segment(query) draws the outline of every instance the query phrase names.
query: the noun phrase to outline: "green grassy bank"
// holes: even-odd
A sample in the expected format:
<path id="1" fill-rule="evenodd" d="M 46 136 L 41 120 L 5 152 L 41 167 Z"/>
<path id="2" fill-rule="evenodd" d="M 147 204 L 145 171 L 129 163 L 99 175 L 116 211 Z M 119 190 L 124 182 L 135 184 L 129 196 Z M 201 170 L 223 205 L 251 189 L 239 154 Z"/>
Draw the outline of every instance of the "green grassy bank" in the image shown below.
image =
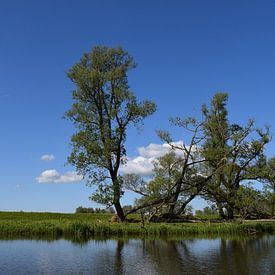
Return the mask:
<path id="1" fill-rule="evenodd" d="M 275 233 L 275 222 L 255 222 L 243 223 L 233 222 L 227 223 L 223 222 L 219 223 L 204 222 L 200 223 L 176 223 L 174 224 L 156 223 L 145 224 L 144 228 L 139 222 L 135 223 L 110 223 L 111 214 L 72 214 L 50 213 L 7 212 L 0 212 L 0 237 L 29 237 L 33 236 L 46 237 L 52 237 L 56 238 L 61 237 L 84 238 L 97 237 L 129 237 L 133 236 L 152 237 L 177 237 L 189 235 L 204 235 L 242 234 L 246 235 L 260 233 Z"/>

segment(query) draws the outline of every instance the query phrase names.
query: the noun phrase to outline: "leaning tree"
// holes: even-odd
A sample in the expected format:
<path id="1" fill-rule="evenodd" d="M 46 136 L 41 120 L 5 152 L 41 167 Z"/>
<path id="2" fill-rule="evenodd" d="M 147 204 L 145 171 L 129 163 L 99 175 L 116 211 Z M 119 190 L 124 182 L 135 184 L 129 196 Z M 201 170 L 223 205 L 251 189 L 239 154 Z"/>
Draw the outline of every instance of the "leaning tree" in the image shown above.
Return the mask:
<path id="1" fill-rule="evenodd" d="M 88 185 L 95 184 L 97 189 L 90 198 L 97 202 L 109 206 L 113 204 L 120 219 L 125 221 L 125 215 L 120 202 L 121 196 L 123 195 L 122 186 L 122 182 L 119 175 L 119 167 L 126 159 L 125 141 L 126 141 L 127 128 L 132 124 L 136 126 L 143 122 L 143 119 L 155 112 L 156 107 L 154 103 L 150 101 L 146 101 L 138 102 L 134 94 L 130 91 L 128 81 L 128 72 L 136 66 L 132 57 L 120 47 L 116 48 L 110 48 L 103 46 L 97 46 L 90 52 L 83 55 L 79 62 L 69 70 L 68 75 L 77 88 L 72 93 L 74 101 L 70 109 L 65 116 L 69 119 L 73 121 L 77 131 L 71 138 L 72 146 L 72 151 L 67 161 L 75 166 L 78 172 L 87 178 Z"/>
<path id="2" fill-rule="evenodd" d="M 174 142 L 170 132 L 166 131 L 156 131 L 163 142 L 170 146 L 170 152 L 156 160 L 153 171 L 153 178 L 148 182 L 136 175 L 123 175 L 124 187 L 141 195 L 141 199 L 137 200 L 137 205 L 126 214 L 132 213 L 138 210 L 146 208 L 154 209 L 152 213 L 161 213 L 163 217 L 170 219 L 185 212 L 187 205 L 197 196 L 203 191 L 204 187 L 213 175 L 213 170 L 209 175 L 202 171 L 203 163 L 208 160 L 201 157 L 201 148 L 205 138 L 202 132 L 203 128 L 203 122 L 191 117 L 184 119 L 178 117 L 170 119 L 173 126 L 178 127 L 184 131 L 185 135 L 185 142 Z"/>

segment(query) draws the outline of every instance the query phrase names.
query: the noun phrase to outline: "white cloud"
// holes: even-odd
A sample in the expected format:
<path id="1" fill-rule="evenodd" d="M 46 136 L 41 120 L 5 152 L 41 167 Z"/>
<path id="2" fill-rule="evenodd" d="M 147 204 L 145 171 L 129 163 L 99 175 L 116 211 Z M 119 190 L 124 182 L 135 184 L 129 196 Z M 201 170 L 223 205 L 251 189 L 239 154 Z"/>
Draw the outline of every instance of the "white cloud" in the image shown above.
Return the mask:
<path id="1" fill-rule="evenodd" d="M 55 158 L 53 154 L 45 154 L 41 156 L 41 160 L 44 161 L 51 161 Z"/>
<path id="2" fill-rule="evenodd" d="M 139 147 L 138 149 L 139 155 L 144 157 L 147 158 L 157 158 L 162 156 L 172 151 L 172 149 L 170 145 L 166 143 L 162 144 L 156 144 L 152 143 L 145 147 Z M 183 145 L 183 141 L 179 141 L 175 142 L 172 142 L 172 145 L 174 145 L 178 147 L 182 147 Z M 178 149 L 177 149 L 173 151 L 178 155 L 183 155 L 183 151 Z"/>
<path id="3" fill-rule="evenodd" d="M 63 183 L 78 182 L 83 180 L 83 176 L 76 173 L 77 172 L 72 171 L 70 172 L 66 172 L 65 174 L 61 175 L 60 176 L 58 180 L 55 182 L 59 183 Z"/>
<path id="4" fill-rule="evenodd" d="M 120 171 L 125 174 L 132 173 L 139 174 L 137 175 L 144 176 L 149 176 L 153 174 L 153 170 L 154 166 L 153 163 L 158 160 L 156 159 L 172 151 L 171 147 L 170 145 L 166 143 L 162 144 L 156 144 L 152 143 L 145 147 L 139 147 L 138 150 L 139 156 L 132 158 L 128 158 L 128 160 L 126 164 L 121 167 Z M 183 141 L 176 141 L 178 142 L 173 142 L 173 144 L 179 147 L 182 147 L 183 143 Z M 183 151 L 181 150 L 176 150 L 174 151 L 177 155 L 181 156 L 183 155 Z"/>
<path id="5" fill-rule="evenodd" d="M 37 182 L 40 183 L 72 183 L 81 181 L 83 178 L 82 176 L 73 171 L 71 171 L 67 172 L 62 175 L 55 170 L 53 169 L 51 170 L 46 170 L 41 173 L 40 176 L 36 178 Z"/>
<path id="6" fill-rule="evenodd" d="M 162 156 L 167 153 L 171 150 L 171 147 L 167 144 L 156 144 L 152 143 L 145 147 L 139 147 L 138 150 L 140 156 L 147 158 L 156 158 Z"/>
<path id="7" fill-rule="evenodd" d="M 138 157 L 130 159 L 128 159 L 127 163 L 122 166 L 120 170 L 122 173 L 126 174 L 130 174 L 132 173 L 137 174 L 143 176 L 150 176 L 154 167 L 153 162 L 157 159 L 155 158 L 147 158 L 140 156 L 138 156 Z"/>

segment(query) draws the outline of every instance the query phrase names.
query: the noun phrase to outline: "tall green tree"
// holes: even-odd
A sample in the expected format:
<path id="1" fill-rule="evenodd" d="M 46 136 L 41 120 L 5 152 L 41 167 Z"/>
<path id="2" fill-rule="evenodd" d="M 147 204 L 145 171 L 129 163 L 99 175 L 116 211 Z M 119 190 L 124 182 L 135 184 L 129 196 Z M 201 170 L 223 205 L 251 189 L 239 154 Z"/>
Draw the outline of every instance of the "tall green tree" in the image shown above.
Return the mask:
<path id="1" fill-rule="evenodd" d="M 90 198 L 99 203 L 107 205 L 114 205 L 117 213 L 121 221 L 125 220 L 125 215 L 121 206 L 120 199 L 123 194 L 122 187 L 122 182 L 119 175 L 119 168 L 121 164 L 126 161 L 126 150 L 125 145 L 127 129 L 131 124 L 136 126 L 141 124 L 144 118 L 151 115 L 155 112 L 156 106 L 153 102 L 149 101 L 138 102 L 134 94 L 130 91 L 127 74 L 132 69 L 136 67 L 134 60 L 128 53 L 121 48 L 110 48 L 103 46 L 97 46 L 90 52 L 83 55 L 79 62 L 69 70 L 68 75 L 76 87 L 72 94 L 74 101 L 70 110 L 66 113 L 66 117 L 72 121 L 78 131 L 71 137 L 72 147 L 72 152 L 67 161 L 75 166 L 78 172 L 87 178 L 88 184 L 94 184 L 98 187 L 95 193 Z"/>
<path id="2" fill-rule="evenodd" d="M 209 171 L 215 171 L 214 175 L 207 186 L 206 197 L 211 200 L 214 200 L 217 204 L 221 215 L 228 218 L 233 218 L 234 212 L 237 208 L 237 192 L 240 188 L 240 184 L 248 180 L 261 180 L 265 162 L 264 147 L 270 140 L 269 128 L 263 130 L 254 127 L 254 121 L 250 120 L 246 126 L 241 126 L 237 124 L 230 124 L 228 120 L 228 113 L 226 107 L 228 95 L 224 93 L 217 93 L 212 100 L 210 108 L 203 106 L 202 111 L 205 119 L 204 128 L 206 139 L 203 149 L 203 156 L 207 159 L 206 168 Z M 222 210 L 226 208 L 226 213 Z"/>
<path id="3" fill-rule="evenodd" d="M 223 209 L 224 203 L 224 199 L 220 196 L 218 191 L 220 186 L 223 181 L 224 173 L 223 168 L 226 163 L 228 149 L 227 143 L 229 127 L 228 116 L 226 105 L 228 99 L 228 95 L 224 93 L 219 93 L 214 96 L 212 100 L 210 110 L 209 110 L 205 104 L 202 107 L 202 113 L 204 117 L 204 124 L 203 126 L 206 139 L 203 148 L 203 156 L 211 161 L 206 164 L 206 170 L 211 171 L 215 170 L 215 174 L 211 182 L 208 183 L 207 190 L 208 197 L 214 200 L 217 204 L 218 209 L 221 216 L 224 217 Z"/>

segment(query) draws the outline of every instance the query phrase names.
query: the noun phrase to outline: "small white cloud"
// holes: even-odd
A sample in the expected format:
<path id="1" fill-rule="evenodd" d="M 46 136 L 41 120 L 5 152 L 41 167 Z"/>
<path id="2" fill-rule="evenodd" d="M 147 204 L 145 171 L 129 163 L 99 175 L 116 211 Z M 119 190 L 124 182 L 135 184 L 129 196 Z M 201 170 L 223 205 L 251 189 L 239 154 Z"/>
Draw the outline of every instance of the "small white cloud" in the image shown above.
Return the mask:
<path id="1" fill-rule="evenodd" d="M 56 181 L 56 183 L 69 183 L 78 182 L 83 180 L 83 176 L 76 173 L 77 172 L 71 171 L 69 172 L 64 173 L 66 174 L 60 175 L 60 176 Z"/>
<path id="2" fill-rule="evenodd" d="M 157 158 L 162 156 L 172 151 L 172 149 L 170 145 L 166 143 L 162 144 L 156 144 L 152 143 L 145 147 L 139 147 L 138 149 L 139 155 L 144 157 L 147 158 Z M 182 148 L 183 144 L 183 141 L 179 141 L 175 142 L 172 142 L 172 145 L 174 145 L 180 148 Z M 174 152 L 178 155 L 183 155 L 183 151 L 179 149 L 175 149 Z"/>
<path id="3" fill-rule="evenodd" d="M 55 158 L 53 154 L 45 154 L 41 156 L 41 160 L 44 161 L 51 161 Z"/>
<path id="4" fill-rule="evenodd" d="M 46 170 L 41 173 L 39 177 L 36 178 L 37 182 L 40 183 L 69 183 L 80 182 L 83 178 L 84 177 L 80 175 L 73 171 L 67 172 L 62 175 L 55 170 L 53 169 L 51 170 Z"/>

